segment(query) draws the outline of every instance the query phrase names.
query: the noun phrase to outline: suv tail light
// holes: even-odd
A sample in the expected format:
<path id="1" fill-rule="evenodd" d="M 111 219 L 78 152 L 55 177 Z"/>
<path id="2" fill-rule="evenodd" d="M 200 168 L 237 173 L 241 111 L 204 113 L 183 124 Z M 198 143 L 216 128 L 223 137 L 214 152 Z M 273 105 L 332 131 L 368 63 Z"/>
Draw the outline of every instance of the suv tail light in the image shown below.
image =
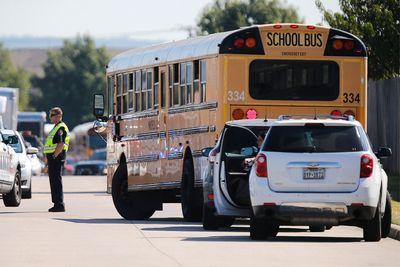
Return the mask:
<path id="1" fill-rule="evenodd" d="M 361 157 L 360 175 L 360 178 L 366 178 L 371 176 L 373 172 L 373 159 L 371 155 L 365 154 Z"/>
<path id="2" fill-rule="evenodd" d="M 266 177 L 268 176 L 267 167 L 267 159 L 265 155 L 260 153 L 261 154 L 258 154 L 255 160 L 256 174 L 259 177 Z"/>

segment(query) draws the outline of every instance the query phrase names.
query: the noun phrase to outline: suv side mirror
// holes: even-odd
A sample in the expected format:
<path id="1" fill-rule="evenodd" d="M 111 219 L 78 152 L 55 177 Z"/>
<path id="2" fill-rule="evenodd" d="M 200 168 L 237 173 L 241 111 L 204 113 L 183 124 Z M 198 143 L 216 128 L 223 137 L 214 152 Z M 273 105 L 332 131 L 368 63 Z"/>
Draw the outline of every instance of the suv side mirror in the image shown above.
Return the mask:
<path id="1" fill-rule="evenodd" d="M 204 157 L 208 157 L 210 152 L 213 148 L 214 147 L 206 147 L 208 148 L 203 148 L 201 151 L 202 156 Z"/>
<path id="2" fill-rule="evenodd" d="M 39 152 L 38 148 L 34 147 L 28 147 L 26 153 L 31 155 L 38 154 L 38 150 Z"/>
<path id="3" fill-rule="evenodd" d="M 102 94 L 95 94 L 93 98 L 93 115 L 97 118 L 102 118 L 104 115 L 104 95 Z"/>
<path id="4" fill-rule="evenodd" d="M 383 158 L 390 157 L 392 154 L 392 152 L 390 148 L 386 147 L 379 147 L 378 152 L 375 153 L 378 158 Z"/>

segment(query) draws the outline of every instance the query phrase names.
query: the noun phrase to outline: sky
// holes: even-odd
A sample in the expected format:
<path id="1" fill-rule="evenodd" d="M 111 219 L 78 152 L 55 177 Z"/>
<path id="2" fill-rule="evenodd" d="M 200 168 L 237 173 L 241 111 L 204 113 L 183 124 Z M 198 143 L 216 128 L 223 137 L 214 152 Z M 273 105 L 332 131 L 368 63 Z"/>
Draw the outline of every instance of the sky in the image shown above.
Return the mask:
<path id="1" fill-rule="evenodd" d="M 177 40 L 186 38 L 188 33 L 181 28 L 196 25 L 202 10 L 205 6 L 214 2 L 213 0 L 93 0 L 0 0 L 0 37 L 24 37 L 22 36 L 73 38 L 79 34 L 88 34 L 92 37 L 105 38 L 124 36 L 134 39 L 152 39 Z M 322 23 L 322 16 L 317 9 L 313 0 L 282 0 L 297 9 L 299 15 L 304 18 L 307 24 Z M 340 11 L 338 0 L 321 0 L 325 7 L 335 12 Z"/>

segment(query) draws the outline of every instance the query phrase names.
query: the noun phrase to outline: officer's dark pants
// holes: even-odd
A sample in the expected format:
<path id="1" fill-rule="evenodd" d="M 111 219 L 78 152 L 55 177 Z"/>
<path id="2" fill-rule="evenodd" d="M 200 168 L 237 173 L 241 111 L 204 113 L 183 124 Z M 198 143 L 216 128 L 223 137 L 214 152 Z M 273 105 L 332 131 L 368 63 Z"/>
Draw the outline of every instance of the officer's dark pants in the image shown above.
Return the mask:
<path id="1" fill-rule="evenodd" d="M 64 205 L 63 198 L 63 192 L 62 177 L 61 175 L 64 162 L 60 159 L 54 159 L 51 157 L 47 157 L 48 163 L 48 170 L 50 186 L 51 191 L 52 201 L 53 202 L 55 206 L 62 206 Z"/>

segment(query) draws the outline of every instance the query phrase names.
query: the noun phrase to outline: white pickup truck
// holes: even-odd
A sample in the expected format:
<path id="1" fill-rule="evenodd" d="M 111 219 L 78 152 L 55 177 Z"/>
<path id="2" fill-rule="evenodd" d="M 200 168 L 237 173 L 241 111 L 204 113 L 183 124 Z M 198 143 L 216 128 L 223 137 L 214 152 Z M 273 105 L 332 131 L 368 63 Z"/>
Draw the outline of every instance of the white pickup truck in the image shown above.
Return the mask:
<path id="1" fill-rule="evenodd" d="M 17 141 L 14 136 L 10 137 L 5 141 L 0 134 L 0 194 L 2 194 L 3 202 L 6 207 L 16 207 L 20 205 L 22 193 L 21 187 L 21 183 L 20 166 L 18 162 L 18 158 L 15 152 L 12 147 L 8 145 L 13 143 Z"/>

